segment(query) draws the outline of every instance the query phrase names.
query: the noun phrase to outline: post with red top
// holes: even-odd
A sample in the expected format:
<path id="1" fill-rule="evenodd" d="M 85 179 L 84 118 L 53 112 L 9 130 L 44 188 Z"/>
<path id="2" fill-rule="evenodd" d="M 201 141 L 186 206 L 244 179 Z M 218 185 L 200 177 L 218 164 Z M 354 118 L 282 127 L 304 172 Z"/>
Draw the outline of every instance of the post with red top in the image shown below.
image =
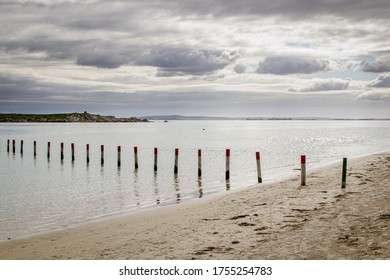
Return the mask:
<path id="1" fill-rule="evenodd" d="M 260 152 L 256 152 L 256 156 L 257 170 L 258 179 L 258 183 L 262 183 L 261 167 L 260 160 Z"/>
<path id="2" fill-rule="evenodd" d="M 305 186 L 306 184 L 306 157 L 305 155 L 301 155 L 301 186 Z"/>
<path id="3" fill-rule="evenodd" d="M 12 146 L 13 150 L 13 154 L 15 154 L 16 150 L 16 142 L 17 141 L 13 140 L 13 148 Z"/>
<path id="4" fill-rule="evenodd" d="M 86 144 L 86 162 L 88 165 L 90 161 L 89 152 L 89 144 Z"/>
<path id="5" fill-rule="evenodd" d="M 101 164 L 103 167 L 104 163 L 104 145 L 101 145 Z"/>
<path id="6" fill-rule="evenodd" d="M 158 148 L 155 147 L 154 150 L 154 171 L 157 172 L 157 160 L 158 152 Z"/>
<path id="7" fill-rule="evenodd" d="M 138 170 L 138 148 L 136 147 L 134 147 L 134 156 L 135 170 Z"/>
<path id="8" fill-rule="evenodd" d="M 50 142 L 48 142 L 47 145 L 47 158 L 50 159 Z"/>
<path id="9" fill-rule="evenodd" d="M 10 139 L 8 139 L 7 142 L 7 151 L 9 154 L 10 150 Z"/>
<path id="10" fill-rule="evenodd" d="M 36 141 L 32 142 L 35 144 L 33 144 L 34 146 L 33 150 L 34 158 L 36 158 L 36 150 L 37 152 L 36 147 Z"/>
<path id="11" fill-rule="evenodd" d="M 120 167 L 121 165 L 121 146 L 118 146 L 117 149 L 118 156 L 117 157 L 117 166 Z"/>
<path id="12" fill-rule="evenodd" d="M 60 145 L 60 155 L 61 161 L 64 160 L 64 143 L 61 142 Z"/>
<path id="13" fill-rule="evenodd" d="M 75 160 L 75 154 L 74 143 L 71 143 L 71 159 L 73 163 Z"/>
<path id="14" fill-rule="evenodd" d="M 24 140 L 21 140 L 20 148 L 20 152 L 22 156 L 23 154 L 23 152 Z"/>
<path id="15" fill-rule="evenodd" d="M 198 149 L 198 177 L 201 178 L 202 174 L 201 158 L 201 149 Z"/>
<path id="16" fill-rule="evenodd" d="M 226 172 L 225 177 L 226 181 L 230 180 L 230 149 L 226 149 Z"/>
<path id="17" fill-rule="evenodd" d="M 178 174 L 178 161 L 179 149 L 177 148 L 175 148 L 175 159 L 174 170 L 174 174 Z"/>

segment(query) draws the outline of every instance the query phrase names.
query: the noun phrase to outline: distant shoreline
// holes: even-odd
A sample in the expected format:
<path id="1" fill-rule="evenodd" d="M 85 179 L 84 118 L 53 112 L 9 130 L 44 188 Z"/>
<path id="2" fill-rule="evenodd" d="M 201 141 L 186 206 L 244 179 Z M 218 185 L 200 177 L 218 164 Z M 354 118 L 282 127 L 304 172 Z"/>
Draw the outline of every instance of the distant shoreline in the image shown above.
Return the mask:
<path id="1" fill-rule="evenodd" d="M 135 117 L 123 118 L 117 118 L 113 116 L 103 116 L 96 114 L 92 114 L 85 112 L 83 113 L 70 113 L 48 114 L 0 114 L 0 122 L 13 123 L 50 123 L 69 122 L 73 123 L 88 122 L 124 122 L 150 122 L 146 119 L 140 119 Z"/>

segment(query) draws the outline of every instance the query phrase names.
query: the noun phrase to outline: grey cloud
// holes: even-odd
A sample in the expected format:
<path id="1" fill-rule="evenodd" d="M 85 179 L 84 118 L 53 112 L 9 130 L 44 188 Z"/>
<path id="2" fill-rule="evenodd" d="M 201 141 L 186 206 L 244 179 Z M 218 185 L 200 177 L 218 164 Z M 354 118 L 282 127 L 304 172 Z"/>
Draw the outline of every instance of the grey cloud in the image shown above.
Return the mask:
<path id="1" fill-rule="evenodd" d="M 376 91 L 369 91 L 363 93 L 358 96 L 358 99 L 370 101 L 382 102 L 380 101 L 390 102 L 390 92 Z"/>
<path id="2" fill-rule="evenodd" d="M 375 79 L 375 80 L 371 82 L 368 86 L 372 87 L 383 88 L 390 88 L 390 73 L 385 73 L 380 75 Z"/>
<path id="3" fill-rule="evenodd" d="M 329 63 L 328 61 L 307 57 L 283 56 L 272 56 L 267 58 L 263 61 L 259 62 L 258 68 L 256 70 L 257 73 L 262 74 L 274 74 L 278 75 L 301 74 L 309 74 L 317 72 L 329 70 Z"/>
<path id="4" fill-rule="evenodd" d="M 237 51 L 221 51 L 201 50 L 192 48 L 162 47 L 152 49 L 149 53 L 141 57 L 135 61 L 135 65 L 146 66 L 153 66 L 158 68 L 157 76 L 162 76 L 198 75 L 205 75 L 213 73 L 216 71 L 224 68 L 235 61 L 239 55 Z"/>
<path id="5" fill-rule="evenodd" d="M 238 64 L 234 67 L 234 71 L 238 74 L 242 74 L 246 72 L 247 68 L 247 66 L 242 64 Z"/>
<path id="6" fill-rule="evenodd" d="M 325 91 L 341 90 L 345 90 L 348 88 L 349 84 L 350 81 L 339 79 L 326 79 L 324 80 L 318 80 L 306 86 L 299 88 L 290 88 L 289 91 L 292 92 L 306 92 Z"/>
<path id="7" fill-rule="evenodd" d="M 199 3 L 198 1 L 185 0 L 183 1 L 172 0 L 168 2 L 178 2 L 178 7 L 186 12 L 191 13 L 211 14 L 217 16 L 257 15 L 273 16 L 278 15 L 295 19 L 305 19 L 321 15 L 331 15 L 359 20 L 369 18 L 387 19 L 390 12 L 390 6 L 387 0 L 374 0 L 370 1 L 362 0 L 340 0 L 336 1 L 326 0 L 276 0 L 272 1 L 264 0 L 243 0 L 239 1 L 233 0 L 211 0 Z"/>
<path id="8" fill-rule="evenodd" d="M 390 59 L 378 59 L 373 62 L 371 62 L 363 61 L 361 64 L 362 71 L 367 72 L 381 73 L 384 72 L 390 72 Z"/>

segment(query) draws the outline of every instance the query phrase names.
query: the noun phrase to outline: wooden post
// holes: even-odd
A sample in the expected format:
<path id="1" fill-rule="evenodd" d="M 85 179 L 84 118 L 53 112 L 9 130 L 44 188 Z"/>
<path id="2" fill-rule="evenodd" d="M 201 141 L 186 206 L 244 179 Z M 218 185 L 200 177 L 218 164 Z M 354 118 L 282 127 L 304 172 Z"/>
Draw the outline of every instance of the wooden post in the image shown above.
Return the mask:
<path id="1" fill-rule="evenodd" d="M 346 184 L 347 168 L 347 158 L 343 158 L 342 174 L 342 187 L 343 189 L 346 188 Z"/>
<path id="2" fill-rule="evenodd" d="M 226 181 L 230 180 L 230 149 L 226 149 L 226 170 L 225 177 Z"/>
<path id="3" fill-rule="evenodd" d="M 21 140 L 20 148 L 20 152 L 22 156 L 23 154 L 23 152 L 24 140 Z"/>
<path id="4" fill-rule="evenodd" d="M 117 166 L 120 167 L 121 165 L 121 146 L 118 146 L 117 149 L 117 154 L 118 152 L 117 159 Z"/>
<path id="5" fill-rule="evenodd" d="M 7 142 L 7 151 L 9 154 L 10 150 L 10 139 L 8 139 Z"/>
<path id="6" fill-rule="evenodd" d="M 154 150 L 154 170 L 156 173 L 157 169 L 157 160 L 158 152 L 158 148 L 155 147 Z"/>
<path id="7" fill-rule="evenodd" d="M 34 146 L 33 150 L 34 158 L 36 158 L 36 150 L 37 152 L 36 147 L 36 141 L 34 141 Z"/>
<path id="8" fill-rule="evenodd" d="M 89 152 L 89 144 L 86 144 L 86 162 L 88 165 L 90 161 Z"/>
<path id="9" fill-rule="evenodd" d="M 178 174 L 178 160 L 179 150 L 177 147 L 175 150 L 175 159 L 174 170 L 174 174 Z"/>
<path id="10" fill-rule="evenodd" d="M 199 178 L 202 176 L 202 172 L 201 157 L 201 149 L 198 149 L 198 176 Z"/>
<path id="11" fill-rule="evenodd" d="M 301 186 L 305 186 L 306 184 L 306 157 L 305 155 L 301 155 Z"/>
<path id="12" fill-rule="evenodd" d="M 64 160 L 64 143 L 61 142 L 60 145 L 60 157 L 61 161 Z"/>
<path id="13" fill-rule="evenodd" d="M 258 179 L 258 183 L 262 183 L 261 167 L 260 160 L 260 152 L 256 152 L 256 156 L 257 170 Z"/>
<path id="14" fill-rule="evenodd" d="M 134 158 L 135 166 L 135 170 L 138 170 L 138 148 L 136 147 L 134 147 Z"/>
<path id="15" fill-rule="evenodd" d="M 101 164 L 103 167 L 104 163 L 104 145 L 101 145 Z"/>
<path id="16" fill-rule="evenodd" d="M 73 163 L 75 160 L 75 154 L 74 147 L 74 143 L 71 143 L 71 159 Z"/>
<path id="17" fill-rule="evenodd" d="M 15 154 L 16 150 L 16 141 L 14 140 L 12 141 L 13 145 L 12 150 L 13 148 L 13 154 Z"/>
<path id="18" fill-rule="evenodd" d="M 47 158 L 50 159 L 50 142 L 48 142 L 47 147 Z"/>

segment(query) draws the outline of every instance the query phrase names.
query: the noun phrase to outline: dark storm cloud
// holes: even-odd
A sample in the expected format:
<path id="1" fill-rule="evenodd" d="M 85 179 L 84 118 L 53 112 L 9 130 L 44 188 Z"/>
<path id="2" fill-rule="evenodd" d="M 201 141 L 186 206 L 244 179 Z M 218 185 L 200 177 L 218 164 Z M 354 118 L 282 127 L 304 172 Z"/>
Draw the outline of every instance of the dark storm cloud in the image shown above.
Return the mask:
<path id="1" fill-rule="evenodd" d="M 278 75 L 301 74 L 309 74 L 322 71 L 325 71 L 329 69 L 329 63 L 328 61 L 307 57 L 283 56 L 269 56 L 259 63 L 256 72 L 260 74 L 273 74 Z"/>
<path id="2" fill-rule="evenodd" d="M 239 55 L 237 51 L 221 51 L 201 50 L 193 48 L 159 47 L 161 48 L 154 48 L 147 54 L 134 61 L 136 65 L 145 66 L 153 66 L 158 68 L 157 76 L 169 76 L 192 75 L 206 75 L 224 68 L 235 61 Z"/>

